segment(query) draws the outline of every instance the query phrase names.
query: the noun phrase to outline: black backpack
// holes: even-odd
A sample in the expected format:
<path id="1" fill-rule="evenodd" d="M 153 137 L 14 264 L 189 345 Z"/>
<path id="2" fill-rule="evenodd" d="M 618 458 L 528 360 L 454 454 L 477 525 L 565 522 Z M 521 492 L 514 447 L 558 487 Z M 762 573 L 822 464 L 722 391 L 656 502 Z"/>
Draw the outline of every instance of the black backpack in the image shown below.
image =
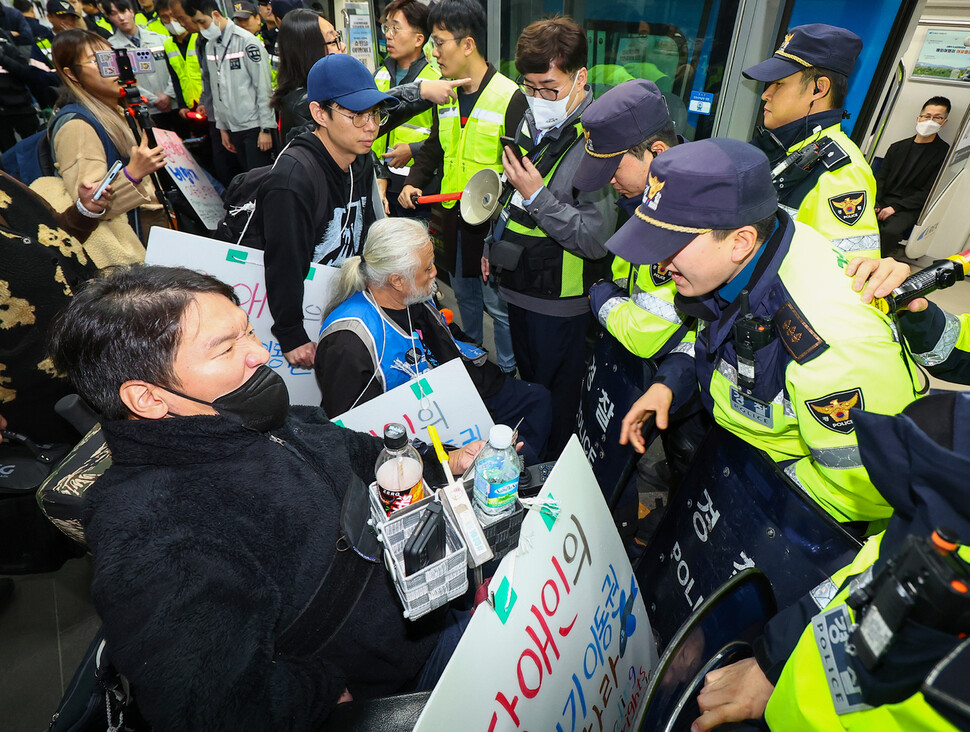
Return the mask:
<path id="1" fill-rule="evenodd" d="M 256 202 L 261 185 L 280 159 L 285 155 L 296 159 L 309 171 L 313 171 L 316 165 L 311 152 L 304 147 L 292 147 L 289 143 L 280 154 L 272 165 L 262 166 L 237 175 L 232 179 L 223 196 L 224 206 L 226 212 L 217 229 L 217 236 L 223 241 L 260 250 L 266 249 L 258 216 L 254 219 L 256 211 Z M 314 199 L 319 201 L 320 193 L 318 180 L 322 176 L 311 173 L 310 178 L 314 187 Z M 330 212 L 318 205 L 316 223 L 318 227 Z"/>

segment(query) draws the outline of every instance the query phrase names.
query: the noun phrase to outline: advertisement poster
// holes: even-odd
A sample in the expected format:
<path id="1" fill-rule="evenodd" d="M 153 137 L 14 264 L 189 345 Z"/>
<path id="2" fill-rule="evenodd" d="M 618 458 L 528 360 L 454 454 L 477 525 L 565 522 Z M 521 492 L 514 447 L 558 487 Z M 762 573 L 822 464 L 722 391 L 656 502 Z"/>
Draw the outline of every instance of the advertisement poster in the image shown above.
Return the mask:
<path id="1" fill-rule="evenodd" d="M 917 79 L 921 78 L 937 80 L 946 80 L 970 84 L 970 29 L 956 30 L 944 30 L 928 29 L 911 78 Z"/>

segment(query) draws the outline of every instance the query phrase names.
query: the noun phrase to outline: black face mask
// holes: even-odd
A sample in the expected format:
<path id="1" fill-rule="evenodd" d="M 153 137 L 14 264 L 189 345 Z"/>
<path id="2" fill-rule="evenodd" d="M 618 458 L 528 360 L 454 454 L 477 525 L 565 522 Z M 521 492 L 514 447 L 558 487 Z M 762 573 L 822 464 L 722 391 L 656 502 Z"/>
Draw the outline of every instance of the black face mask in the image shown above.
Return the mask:
<path id="1" fill-rule="evenodd" d="M 287 388 L 282 378 L 272 369 L 264 364 L 259 366 L 254 373 L 243 385 L 211 402 L 207 402 L 166 387 L 167 391 L 194 402 L 212 407 L 221 415 L 237 421 L 245 427 L 259 432 L 263 432 L 282 426 L 288 413 L 289 399 Z"/>

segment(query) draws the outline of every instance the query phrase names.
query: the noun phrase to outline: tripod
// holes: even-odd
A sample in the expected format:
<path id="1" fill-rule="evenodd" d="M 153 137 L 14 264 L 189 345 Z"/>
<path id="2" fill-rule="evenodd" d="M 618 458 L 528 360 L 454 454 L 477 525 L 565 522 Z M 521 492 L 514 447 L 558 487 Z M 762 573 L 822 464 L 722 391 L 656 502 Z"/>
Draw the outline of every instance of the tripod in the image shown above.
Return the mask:
<path id="1" fill-rule="evenodd" d="M 125 118 L 137 141 L 141 140 L 141 130 L 145 131 L 150 146 L 155 147 L 157 144 L 147 102 L 138 89 L 129 55 L 127 49 L 114 49 L 117 62 L 120 87 L 120 97 L 125 108 Z M 159 201 L 162 205 L 169 219 L 171 228 L 175 231 L 179 229 L 178 220 L 173 206 L 162 184 L 157 170 L 150 174 Z"/>

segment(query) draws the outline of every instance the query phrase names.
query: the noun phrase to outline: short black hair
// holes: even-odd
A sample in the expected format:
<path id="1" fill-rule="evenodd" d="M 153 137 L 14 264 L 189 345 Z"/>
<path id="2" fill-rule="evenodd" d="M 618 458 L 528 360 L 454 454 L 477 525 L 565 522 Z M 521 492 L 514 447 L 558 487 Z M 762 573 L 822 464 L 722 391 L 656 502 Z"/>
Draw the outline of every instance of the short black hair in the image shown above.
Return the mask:
<path id="1" fill-rule="evenodd" d="M 30 0 L 13 0 L 12 4 L 15 9 L 24 14 L 32 10 L 33 7 Z"/>
<path id="2" fill-rule="evenodd" d="M 154 5 L 155 12 L 159 13 L 163 11 L 168 11 L 170 8 L 171 0 L 155 0 Z"/>
<path id="3" fill-rule="evenodd" d="M 774 230 L 777 220 L 777 214 L 773 214 L 761 220 L 751 224 L 755 229 L 757 233 L 757 243 L 760 244 L 767 240 Z M 735 231 L 740 227 L 728 229 L 715 229 L 710 232 L 715 241 L 722 241 Z"/>
<path id="4" fill-rule="evenodd" d="M 642 161 L 645 154 L 655 142 L 660 141 L 670 147 L 678 145 L 680 141 L 677 135 L 674 122 L 670 121 L 656 133 L 628 150 L 627 152 Z"/>
<path id="5" fill-rule="evenodd" d="M 556 15 L 532 23 L 523 30 L 516 44 L 515 66 L 520 74 L 535 74 L 544 73 L 551 64 L 571 76 L 587 65 L 588 43 L 585 30 L 569 16 Z"/>
<path id="6" fill-rule="evenodd" d="M 943 106 L 946 110 L 946 116 L 948 116 L 951 110 L 951 103 L 948 98 L 941 96 L 933 96 L 925 102 L 921 109 L 921 113 L 928 106 Z"/>
<path id="7" fill-rule="evenodd" d="M 181 327 L 184 313 L 197 294 L 210 293 L 224 296 L 238 306 L 239 300 L 232 287 L 213 277 L 180 267 L 134 266 L 116 269 L 88 282 L 53 322 L 47 349 L 57 370 L 68 376 L 81 395 L 107 420 L 128 418 L 129 412 L 120 396 L 120 387 L 129 380 L 141 380 L 163 387 L 178 387 L 173 365 L 182 334 Z"/>
<path id="8" fill-rule="evenodd" d="M 429 22 L 429 11 L 427 6 L 419 0 L 394 0 L 385 8 L 382 21 L 386 22 L 388 17 L 397 12 L 401 13 L 411 28 L 422 34 L 426 40 L 430 37 L 431 29 Z"/>
<path id="9" fill-rule="evenodd" d="M 480 0 L 442 0 L 432 7 L 429 17 L 429 24 L 432 29 L 439 25 L 449 32 L 456 38 L 471 37 L 475 42 L 478 53 L 484 58 L 486 54 L 486 34 L 487 16 Z"/>
<path id="10" fill-rule="evenodd" d="M 816 82 L 822 77 L 828 78 L 831 83 L 830 93 L 833 109 L 842 109 L 846 99 L 848 88 L 848 79 L 847 75 L 820 67 L 814 66 L 801 70 L 801 85 L 803 89 Z"/>
<path id="11" fill-rule="evenodd" d="M 131 0 L 102 0 L 100 5 L 102 13 L 106 16 L 110 15 L 112 6 L 114 7 L 120 12 L 127 10 L 132 10 L 134 13 L 134 7 Z"/>
<path id="12" fill-rule="evenodd" d="M 182 6 L 186 15 L 191 18 L 198 12 L 211 17 L 213 11 L 217 11 L 222 12 L 220 7 L 215 0 L 182 0 Z"/>

